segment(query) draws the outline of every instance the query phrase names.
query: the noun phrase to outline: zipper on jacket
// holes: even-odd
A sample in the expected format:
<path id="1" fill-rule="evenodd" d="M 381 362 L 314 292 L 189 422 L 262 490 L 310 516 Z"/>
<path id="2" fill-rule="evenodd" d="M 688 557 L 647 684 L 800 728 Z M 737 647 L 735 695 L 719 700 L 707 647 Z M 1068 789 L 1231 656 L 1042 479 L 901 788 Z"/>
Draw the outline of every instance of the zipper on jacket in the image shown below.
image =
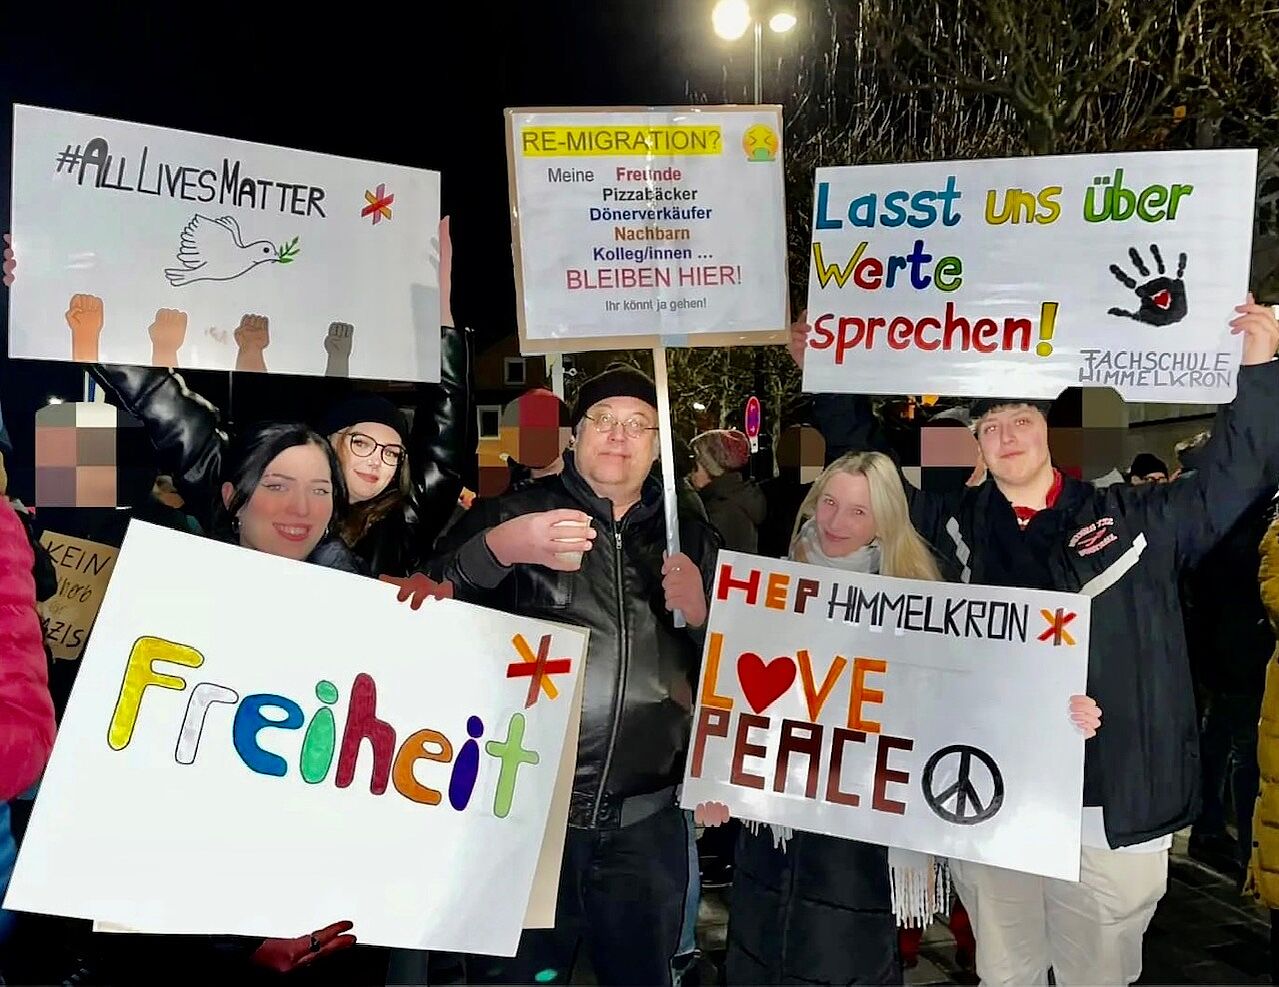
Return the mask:
<path id="1" fill-rule="evenodd" d="M 626 629 L 625 606 L 623 591 L 622 525 L 614 521 L 615 558 L 614 563 L 615 589 L 618 608 L 618 628 L 619 662 L 616 697 L 614 706 L 612 727 L 601 773 L 591 820 L 592 829 L 598 825 L 603 796 L 620 728 L 620 721 L 624 705 L 625 691 L 629 661 Z"/>

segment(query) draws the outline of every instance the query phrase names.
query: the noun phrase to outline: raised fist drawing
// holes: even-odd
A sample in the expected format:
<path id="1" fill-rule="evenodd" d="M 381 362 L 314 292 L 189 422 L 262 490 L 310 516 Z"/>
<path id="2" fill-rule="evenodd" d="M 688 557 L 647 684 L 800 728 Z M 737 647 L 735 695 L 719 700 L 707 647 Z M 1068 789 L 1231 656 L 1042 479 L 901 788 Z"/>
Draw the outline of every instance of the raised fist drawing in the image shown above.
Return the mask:
<path id="1" fill-rule="evenodd" d="M 233 335 L 238 349 L 235 369 L 262 372 L 267 372 L 263 353 L 270 343 L 268 318 L 264 316 L 245 313 Z"/>
<path id="2" fill-rule="evenodd" d="M 96 362 L 98 358 L 98 343 L 103 324 L 103 303 L 101 298 L 88 294 L 74 294 L 71 299 L 65 317 L 72 334 L 72 359 L 78 362 Z"/>
<path id="3" fill-rule="evenodd" d="M 155 318 L 148 331 L 153 345 L 152 365 L 172 367 L 176 364 L 176 356 L 185 339 L 188 320 L 187 314 L 183 311 L 170 309 L 158 309 Z"/>
<path id="4" fill-rule="evenodd" d="M 269 346 L 269 325 L 267 317 L 259 315 L 245 314 L 234 334 L 235 343 L 242 349 L 263 350 Z"/>
<path id="5" fill-rule="evenodd" d="M 1134 291 L 1140 301 L 1140 307 L 1134 312 L 1115 307 L 1109 309 L 1108 314 L 1131 319 L 1153 326 L 1166 326 L 1180 321 L 1187 315 L 1188 309 L 1183 278 L 1187 262 L 1187 253 L 1180 252 L 1176 278 L 1168 278 L 1163 258 L 1157 245 L 1151 244 L 1150 251 L 1158 269 L 1154 278 L 1135 247 L 1129 249 L 1129 257 L 1139 274 L 1148 280 L 1140 284 L 1117 265 L 1112 264 L 1109 269 L 1118 281 Z"/>
<path id="6" fill-rule="evenodd" d="M 353 325 L 342 322 L 332 322 L 329 327 L 324 343 L 328 357 L 325 376 L 349 377 L 349 360 L 353 345 Z"/>

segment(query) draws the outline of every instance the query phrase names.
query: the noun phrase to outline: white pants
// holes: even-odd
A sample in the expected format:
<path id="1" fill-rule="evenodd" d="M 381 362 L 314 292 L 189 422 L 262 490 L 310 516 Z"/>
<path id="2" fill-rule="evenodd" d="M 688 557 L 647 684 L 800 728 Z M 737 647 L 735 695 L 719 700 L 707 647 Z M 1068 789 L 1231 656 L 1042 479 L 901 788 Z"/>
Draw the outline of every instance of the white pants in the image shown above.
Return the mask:
<path id="1" fill-rule="evenodd" d="M 977 942 L 976 968 L 983 985 L 1047 985 L 1047 969 L 1053 968 L 1056 985 L 1129 985 L 1141 975 L 1143 936 L 1167 887 L 1168 852 L 1130 853 L 1083 847 L 1079 884 L 955 860 L 949 862 L 955 887 L 970 917 Z"/>

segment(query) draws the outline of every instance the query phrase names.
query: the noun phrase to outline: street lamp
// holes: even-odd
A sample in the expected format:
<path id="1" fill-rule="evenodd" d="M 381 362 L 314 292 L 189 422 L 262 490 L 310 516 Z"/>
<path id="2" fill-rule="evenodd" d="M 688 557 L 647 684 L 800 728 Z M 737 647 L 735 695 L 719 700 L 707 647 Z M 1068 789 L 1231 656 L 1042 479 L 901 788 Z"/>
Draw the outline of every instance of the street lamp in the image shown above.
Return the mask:
<path id="1" fill-rule="evenodd" d="M 753 16 L 748 0 L 718 0 L 711 12 L 712 27 L 718 36 L 727 41 L 734 41 L 742 37 L 748 28 L 753 28 L 754 44 L 754 56 L 753 75 L 755 104 L 762 104 L 762 67 L 763 19 Z M 783 7 L 774 10 L 768 20 L 769 29 L 776 34 L 783 34 L 789 31 L 796 25 L 797 19 L 792 11 Z"/>

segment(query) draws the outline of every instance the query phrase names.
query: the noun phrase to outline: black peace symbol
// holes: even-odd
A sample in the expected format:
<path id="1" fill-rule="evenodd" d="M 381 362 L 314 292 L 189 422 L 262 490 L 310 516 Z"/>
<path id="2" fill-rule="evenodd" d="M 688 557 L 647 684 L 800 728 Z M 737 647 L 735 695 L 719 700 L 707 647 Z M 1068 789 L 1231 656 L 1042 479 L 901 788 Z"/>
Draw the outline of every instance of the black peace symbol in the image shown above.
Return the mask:
<path id="1" fill-rule="evenodd" d="M 1004 785 L 1002 776 L 994 760 L 985 752 L 975 747 L 964 745 L 952 745 L 936 751 L 926 763 L 922 783 L 924 798 L 931 809 L 943 820 L 961 825 L 975 825 L 993 817 L 1001 809 L 1004 796 Z M 957 780 L 941 792 L 934 791 L 933 782 L 936 768 L 943 759 L 957 753 L 960 757 Z M 993 794 L 988 803 L 983 803 L 971 779 L 974 757 L 985 767 L 993 784 Z M 953 808 L 946 807 L 953 802 Z"/>

